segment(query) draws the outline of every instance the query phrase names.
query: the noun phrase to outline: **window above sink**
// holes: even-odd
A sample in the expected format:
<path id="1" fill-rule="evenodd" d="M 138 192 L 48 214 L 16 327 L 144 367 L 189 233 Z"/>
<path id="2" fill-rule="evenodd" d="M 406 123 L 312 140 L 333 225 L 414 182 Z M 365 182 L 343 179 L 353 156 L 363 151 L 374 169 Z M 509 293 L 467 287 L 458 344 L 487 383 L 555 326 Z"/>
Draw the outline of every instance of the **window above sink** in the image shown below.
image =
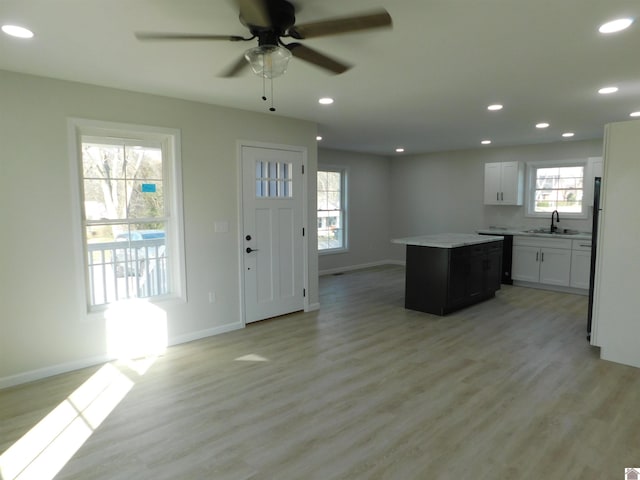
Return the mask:
<path id="1" fill-rule="evenodd" d="M 587 218 L 587 206 L 585 202 L 585 182 L 587 167 L 587 160 L 574 160 L 551 162 L 531 162 L 527 164 L 526 217 L 548 218 L 553 211 L 557 210 L 562 218 Z M 545 232 L 541 231 L 532 233 L 552 233 L 548 230 Z"/>

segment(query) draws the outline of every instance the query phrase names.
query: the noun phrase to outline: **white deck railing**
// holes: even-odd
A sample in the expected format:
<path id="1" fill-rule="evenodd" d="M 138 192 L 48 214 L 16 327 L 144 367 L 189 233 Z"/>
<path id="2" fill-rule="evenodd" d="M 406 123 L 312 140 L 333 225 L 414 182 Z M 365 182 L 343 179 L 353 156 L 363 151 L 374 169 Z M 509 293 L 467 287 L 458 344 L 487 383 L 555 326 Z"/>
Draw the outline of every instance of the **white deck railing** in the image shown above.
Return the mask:
<path id="1" fill-rule="evenodd" d="M 168 294 L 167 267 L 167 261 L 165 245 L 165 239 L 149 239 L 127 242 L 119 241 L 88 244 L 88 257 L 89 299 L 92 306 L 102 305 L 124 299 L 149 297 Z"/>

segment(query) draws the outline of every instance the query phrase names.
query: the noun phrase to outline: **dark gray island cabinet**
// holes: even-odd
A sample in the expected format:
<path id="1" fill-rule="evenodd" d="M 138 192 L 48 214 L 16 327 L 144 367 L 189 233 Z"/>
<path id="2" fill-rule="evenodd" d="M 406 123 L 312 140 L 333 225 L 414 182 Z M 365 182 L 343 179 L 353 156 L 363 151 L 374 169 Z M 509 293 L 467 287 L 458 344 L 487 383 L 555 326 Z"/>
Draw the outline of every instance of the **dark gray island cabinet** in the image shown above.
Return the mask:
<path id="1" fill-rule="evenodd" d="M 405 308 L 438 315 L 444 315 L 495 296 L 495 292 L 500 289 L 503 240 L 501 236 L 492 236 L 468 234 L 441 234 L 397 239 L 391 242 L 406 245 L 406 265 Z"/>

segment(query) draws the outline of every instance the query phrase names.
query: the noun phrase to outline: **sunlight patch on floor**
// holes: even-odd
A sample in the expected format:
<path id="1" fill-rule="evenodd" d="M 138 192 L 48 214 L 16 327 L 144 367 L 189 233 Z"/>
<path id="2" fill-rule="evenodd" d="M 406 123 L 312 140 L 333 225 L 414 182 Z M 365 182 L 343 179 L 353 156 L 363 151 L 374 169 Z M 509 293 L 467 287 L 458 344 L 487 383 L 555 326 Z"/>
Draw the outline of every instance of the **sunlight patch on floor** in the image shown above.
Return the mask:
<path id="1" fill-rule="evenodd" d="M 133 381 L 119 370 L 115 365 L 110 363 L 103 366 L 29 431 L 0 456 L 0 480 L 52 480 L 123 399 L 134 385 Z M 105 324 L 108 356 L 118 359 L 117 364 L 126 366 L 140 376 L 144 375 L 153 364 L 159 355 L 163 354 L 167 346 L 167 327 L 166 312 L 145 300 L 128 300 L 111 305 L 105 313 Z"/>
<path id="2" fill-rule="evenodd" d="M 0 471 L 3 480 L 51 480 L 62 468 L 127 394 L 135 384 L 111 364 L 106 364 L 19 440 L 0 456 Z"/>
<path id="3" fill-rule="evenodd" d="M 257 362 L 266 362 L 270 361 L 266 358 L 256 354 L 249 354 L 236 358 L 235 361 Z"/>

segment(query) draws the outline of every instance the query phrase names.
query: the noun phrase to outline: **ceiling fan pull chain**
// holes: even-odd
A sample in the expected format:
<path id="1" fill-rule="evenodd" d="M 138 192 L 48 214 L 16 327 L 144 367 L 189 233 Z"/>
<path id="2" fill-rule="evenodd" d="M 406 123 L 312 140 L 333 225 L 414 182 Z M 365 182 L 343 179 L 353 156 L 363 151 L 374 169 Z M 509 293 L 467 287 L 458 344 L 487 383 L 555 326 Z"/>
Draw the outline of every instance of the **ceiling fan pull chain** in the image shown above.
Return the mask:
<path id="1" fill-rule="evenodd" d="M 267 100 L 266 93 L 265 79 L 264 70 L 262 75 L 262 81 L 263 91 L 262 100 L 265 101 Z M 264 54 L 262 55 L 263 59 L 263 66 L 264 64 Z"/>
<path id="2" fill-rule="evenodd" d="M 276 110 L 274 106 L 274 102 L 273 85 L 273 78 L 270 79 L 271 87 L 271 105 L 268 111 L 275 112 Z"/>

